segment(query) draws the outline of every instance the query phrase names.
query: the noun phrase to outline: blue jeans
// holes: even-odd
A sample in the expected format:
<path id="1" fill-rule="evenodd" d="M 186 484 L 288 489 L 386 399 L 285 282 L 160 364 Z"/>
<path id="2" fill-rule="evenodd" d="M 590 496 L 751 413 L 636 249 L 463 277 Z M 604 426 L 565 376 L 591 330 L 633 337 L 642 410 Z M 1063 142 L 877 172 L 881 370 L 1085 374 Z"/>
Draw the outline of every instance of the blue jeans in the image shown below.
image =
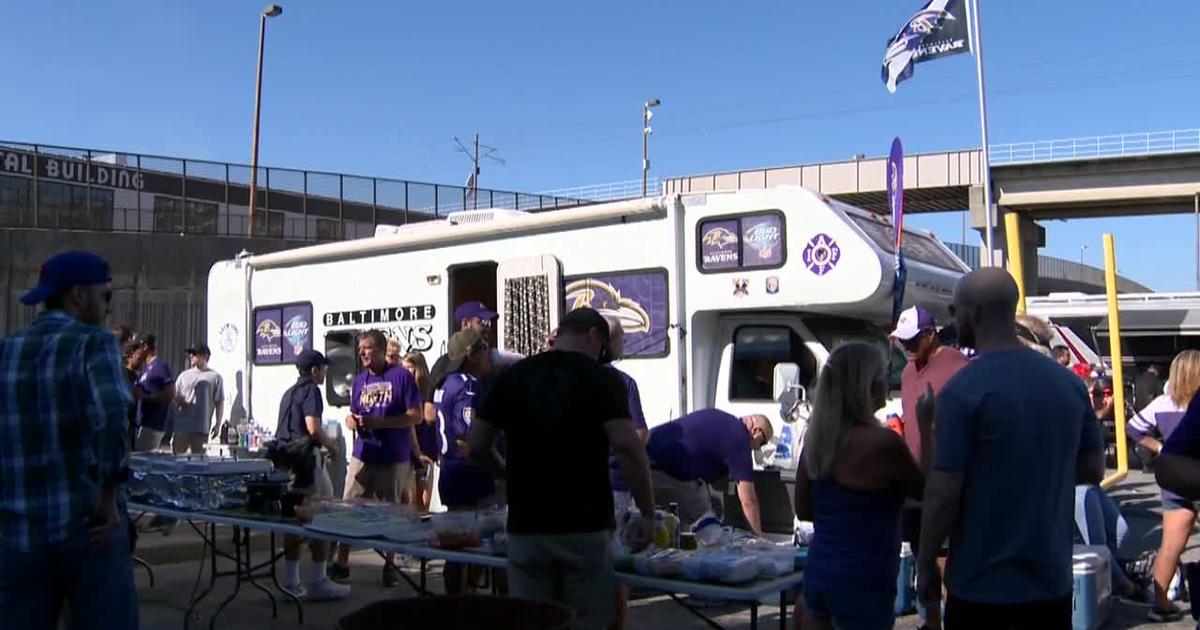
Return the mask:
<path id="1" fill-rule="evenodd" d="M 136 630 L 139 624 L 137 591 L 133 580 L 127 527 L 122 519 L 108 547 L 98 551 L 89 550 L 86 528 L 72 533 L 66 540 L 32 552 L 21 552 L 0 547 L 0 619 L 6 627 L 11 620 L 21 620 L 13 626 L 31 630 L 55 630 L 64 605 L 68 604 L 72 630 Z"/>
<path id="2" fill-rule="evenodd" d="M 896 596 L 895 589 L 871 592 L 849 588 L 832 588 L 806 581 L 803 588 L 804 606 L 808 614 L 823 617 L 829 620 L 833 627 L 838 630 L 890 630 L 896 621 L 894 608 Z"/>
<path id="3" fill-rule="evenodd" d="M 1092 545 L 1105 545 L 1109 550 L 1113 587 L 1127 589 L 1133 585 L 1119 564 L 1118 551 L 1129 531 L 1128 524 L 1115 502 L 1097 485 L 1076 485 L 1075 490 L 1075 517 L 1077 528 L 1085 544 Z"/>

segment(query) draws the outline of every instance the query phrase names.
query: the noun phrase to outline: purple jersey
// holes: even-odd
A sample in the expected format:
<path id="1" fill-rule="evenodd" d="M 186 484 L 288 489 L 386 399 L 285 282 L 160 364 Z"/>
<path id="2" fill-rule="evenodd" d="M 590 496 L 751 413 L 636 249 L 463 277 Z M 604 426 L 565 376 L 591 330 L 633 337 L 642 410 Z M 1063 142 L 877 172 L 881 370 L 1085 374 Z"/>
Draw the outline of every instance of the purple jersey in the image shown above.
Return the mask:
<path id="1" fill-rule="evenodd" d="M 161 431 L 165 430 L 171 401 L 162 402 L 149 400 L 151 396 L 158 394 L 171 386 L 174 382 L 174 378 L 169 366 L 165 360 L 156 357 L 152 362 L 145 367 L 135 386 L 142 394 L 143 398 L 138 402 L 137 411 L 137 421 L 139 425 L 152 429 Z"/>
<path id="2" fill-rule="evenodd" d="M 494 482 L 490 476 L 467 459 L 458 443 L 467 441 L 476 412 L 478 380 L 473 376 L 458 371 L 446 376 L 441 387 L 434 393 L 434 401 L 438 408 L 438 423 L 441 445 L 439 491 L 442 502 L 451 507 L 472 505 L 495 492 Z"/>
<path id="3" fill-rule="evenodd" d="M 640 399 L 640 395 L 636 381 L 629 375 L 610 364 L 604 367 L 612 370 L 618 377 L 624 385 L 628 395 L 628 402 L 631 419 L 635 429 L 644 431 L 648 429 Z M 616 459 L 610 449 L 610 483 L 614 491 L 628 491 Z"/>
<path id="4" fill-rule="evenodd" d="M 753 481 L 753 471 L 750 435 L 741 419 L 716 409 L 703 409 L 652 429 L 646 451 L 654 465 L 679 480 L 702 480 L 711 483 L 728 476 L 731 481 Z"/>
<path id="5" fill-rule="evenodd" d="M 414 378 L 408 371 L 400 367 L 388 367 L 382 373 L 377 374 L 368 369 L 358 374 L 353 383 L 350 411 L 365 418 L 403 417 L 410 409 L 421 409 L 421 396 Z M 408 428 L 398 429 L 389 428 L 357 431 L 352 455 L 367 465 L 409 463 L 411 456 L 411 434 Z"/>

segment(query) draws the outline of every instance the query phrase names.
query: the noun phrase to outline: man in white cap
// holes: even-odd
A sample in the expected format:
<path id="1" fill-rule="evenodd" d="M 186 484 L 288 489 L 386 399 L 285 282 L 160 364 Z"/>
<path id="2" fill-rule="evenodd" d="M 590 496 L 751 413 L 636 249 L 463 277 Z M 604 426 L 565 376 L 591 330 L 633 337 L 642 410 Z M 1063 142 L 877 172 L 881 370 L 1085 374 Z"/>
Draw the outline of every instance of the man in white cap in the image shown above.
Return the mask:
<path id="1" fill-rule="evenodd" d="M 913 306 L 901 313 L 892 336 L 903 346 L 908 362 L 901 375 L 902 418 L 904 439 L 914 457 L 924 471 L 928 472 L 933 453 L 922 453 L 920 424 L 916 416 L 918 399 L 928 391 L 936 395 L 957 372 L 967 365 L 967 359 L 962 353 L 941 344 L 934 315 L 920 306 Z M 921 506 L 911 502 L 903 511 L 903 539 L 911 544 L 915 554 L 920 538 Z M 940 610 L 927 610 L 923 615 L 924 627 L 938 627 Z"/>

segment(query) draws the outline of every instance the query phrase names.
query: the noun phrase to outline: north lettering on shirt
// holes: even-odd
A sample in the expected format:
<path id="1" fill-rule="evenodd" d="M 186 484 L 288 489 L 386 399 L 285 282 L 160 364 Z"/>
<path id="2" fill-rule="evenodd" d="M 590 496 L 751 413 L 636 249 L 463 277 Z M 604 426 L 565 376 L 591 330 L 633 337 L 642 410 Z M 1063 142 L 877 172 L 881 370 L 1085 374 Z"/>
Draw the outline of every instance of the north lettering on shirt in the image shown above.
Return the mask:
<path id="1" fill-rule="evenodd" d="M 325 327 L 357 326 L 383 324 L 412 321 L 431 320 L 435 318 L 437 311 L 436 307 L 430 303 L 425 305 L 413 305 L 329 312 L 324 314 L 323 319 Z"/>

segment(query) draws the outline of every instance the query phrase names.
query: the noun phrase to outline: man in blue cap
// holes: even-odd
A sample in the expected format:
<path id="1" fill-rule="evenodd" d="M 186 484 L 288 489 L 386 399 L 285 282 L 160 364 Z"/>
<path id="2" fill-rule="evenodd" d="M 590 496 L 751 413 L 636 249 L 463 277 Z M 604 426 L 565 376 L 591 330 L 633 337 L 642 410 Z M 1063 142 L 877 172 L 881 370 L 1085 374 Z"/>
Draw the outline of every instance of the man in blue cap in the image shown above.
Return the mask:
<path id="1" fill-rule="evenodd" d="M 66 602 L 73 617 L 94 628 L 138 628 L 138 602 L 132 574 L 123 495 L 129 446 L 126 413 L 133 400 L 115 337 L 101 326 L 110 313 L 111 277 L 108 264 L 95 254 L 75 251 L 55 255 L 42 266 L 37 286 L 20 299 L 25 305 L 45 305 L 31 326 L 0 340 L 0 434 L 14 437 L 0 441 L 0 615 L 0 620 L 19 620 L 22 628 L 53 630 Z"/>
<path id="2" fill-rule="evenodd" d="M 297 382 L 284 392 L 281 400 L 275 437 L 280 441 L 310 441 L 314 448 L 311 474 L 299 475 L 293 489 L 312 498 L 326 498 L 334 496 L 332 484 L 325 463 L 325 452 L 335 458 L 339 450 L 339 443 L 325 432 L 322 418 L 324 409 L 320 385 L 325 383 L 328 359 L 318 351 L 310 349 L 302 352 L 295 361 L 299 373 Z M 313 601 L 331 601 L 345 598 L 350 592 L 349 586 L 336 583 L 326 577 L 330 547 L 329 542 L 313 539 L 309 541 L 312 560 L 312 571 L 307 587 L 301 583 L 300 558 L 304 539 L 291 535 L 285 535 L 285 578 L 283 589 L 295 596 Z"/>

